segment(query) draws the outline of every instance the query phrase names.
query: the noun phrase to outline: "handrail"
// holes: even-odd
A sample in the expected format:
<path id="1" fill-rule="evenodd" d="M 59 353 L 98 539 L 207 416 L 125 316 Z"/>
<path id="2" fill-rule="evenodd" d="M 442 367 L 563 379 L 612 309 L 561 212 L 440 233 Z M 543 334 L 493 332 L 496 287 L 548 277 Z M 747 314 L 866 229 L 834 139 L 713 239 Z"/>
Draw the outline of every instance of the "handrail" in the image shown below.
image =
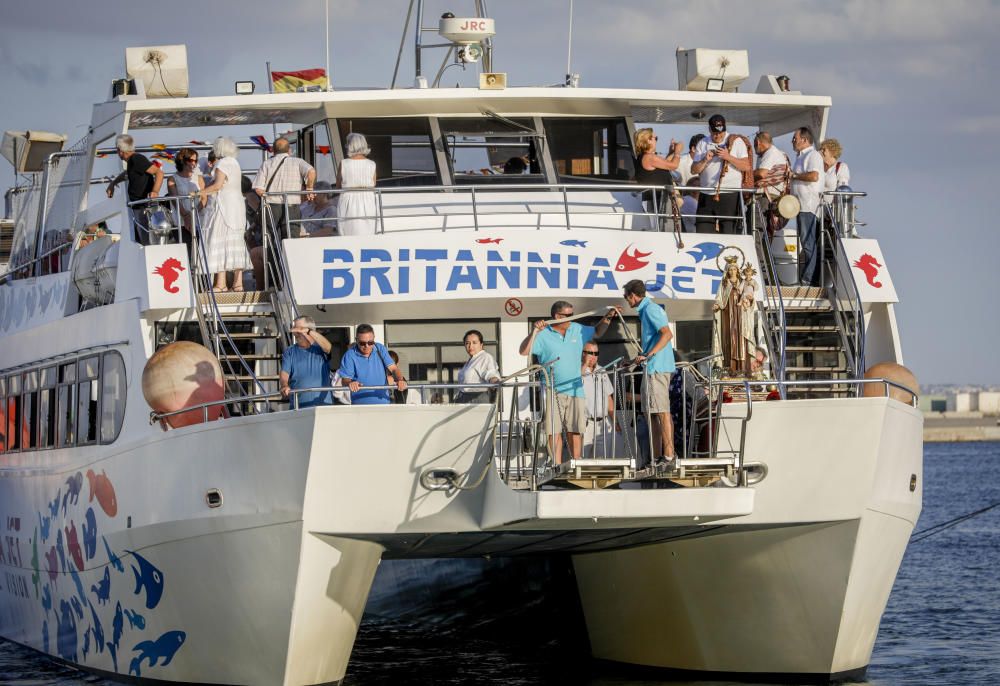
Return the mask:
<path id="1" fill-rule="evenodd" d="M 765 327 L 765 333 L 770 339 L 772 352 L 777 359 L 772 361 L 772 371 L 775 377 L 784 380 L 787 361 L 787 321 L 780 281 L 777 277 L 777 272 L 764 219 L 763 202 L 754 202 L 753 225 L 752 229 L 758 253 L 758 261 L 762 256 L 767 258 L 766 270 L 762 264 L 761 275 L 772 282 L 765 282 L 765 295 L 769 304 L 767 315 L 769 326 Z M 771 301 L 776 301 L 777 307 L 776 317 L 772 305 Z M 761 227 L 756 226 L 759 219 Z"/>
<path id="2" fill-rule="evenodd" d="M 855 377 L 862 377 L 865 371 L 865 351 L 866 337 L 863 304 L 843 240 L 842 232 L 828 206 L 822 205 L 819 217 L 820 234 L 824 241 L 828 238 L 832 243 L 833 257 L 831 267 L 830 291 L 828 298 L 833 312 L 838 321 L 845 344 L 845 349 L 851 357 L 850 361 Z M 853 322 L 848 317 L 841 305 L 841 297 L 847 300 Z M 828 215 L 830 220 L 829 225 L 825 222 Z M 828 261 L 824 257 L 823 264 Z M 849 329 L 853 324 L 853 331 Z"/>

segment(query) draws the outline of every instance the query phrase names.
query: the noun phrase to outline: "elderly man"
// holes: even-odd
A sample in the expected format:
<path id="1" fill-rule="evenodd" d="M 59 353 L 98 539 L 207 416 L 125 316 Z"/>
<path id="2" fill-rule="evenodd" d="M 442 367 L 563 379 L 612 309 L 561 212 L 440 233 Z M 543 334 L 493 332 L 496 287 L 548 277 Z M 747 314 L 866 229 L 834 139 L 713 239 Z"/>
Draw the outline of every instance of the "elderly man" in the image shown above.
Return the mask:
<path id="1" fill-rule="evenodd" d="M 742 137 L 736 135 L 728 136 L 725 117 L 716 113 L 708 121 L 710 136 L 698 142 L 692 159 L 691 172 L 700 176 L 699 183 L 702 187 L 725 189 L 738 189 L 742 187 L 742 174 L 751 170 L 750 152 Z M 709 191 L 701 191 L 699 199 L 696 232 L 714 232 L 717 220 L 720 233 L 732 234 L 737 232 L 737 218 L 739 214 L 739 192 L 720 192 L 718 196 Z"/>
<path id="2" fill-rule="evenodd" d="M 818 238 L 817 215 L 820 206 L 824 171 L 822 155 L 814 148 L 814 138 L 810 129 L 802 126 L 793 133 L 792 144 L 797 156 L 792 168 L 791 181 L 791 192 L 800 202 L 800 212 L 797 218 L 797 227 L 800 256 L 800 284 L 811 286 L 820 286 L 821 258 Z"/>
<path id="3" fill-rule="evenodd" d="M 297 222 L 301 217 L 300 204 L 303 197 L 298 193 L 306 189 L 305 200 L 310 201 L 314 200 L 313 190 L 316 179 L 316 170 L 306 161 L 290 155 L 290 144 L 287 138 L 280 137 L 275 140 L 273 147 L 274 155 L 262 164 L 253 182 L 254 191 L 259 195 L 288 193 L 288 195 L 273 195 L 266 198 L 269 212 L 264 215 L 280 230 L 285 226 L 285 222 Z M 287 202 L 288 218 L 284 213 Z M 296 227 L 291 227 L 294 235 Z"/>
<path id="4" fill-rule="evenodd" d="M 134 140 L 130 135 L 123 134 L 116 136 L 116 149 L 118 157 L 126 163 L 126 168 L 108 184 L 106 191 L 108 198 L 113 197 L 117 185 L 127 178 L 127 194 L 129 202 L 157 198 L 164 178 L 161 168 L 143 155 L 135 152 Z M 136 240 L 144 245 L 148 243 L 146 232 L 137 228 L 147 229 L 145 215 L 135 211 L 133 219 L 137 225 Z"/>
<path id="5" fill-rule="evenodd" d="M 680 158 L 677 169 L 673 172 L 678 181 L 680 186 L 697 185 L 697 180 L 691 170 L 693 162 L 693 157 L 696 152 L 698 144 L 706 137 L 705 134 L 698 133 L 691 137 L 689 141 L 689 151 Z"/>
<path id="6" fill-rule="evenodd" d="M 584 343 L 604 334 L 611 322 L 612 312 L 603 317 L 596 328 L 578 324 L 570 319 L 575 315 L 573 305 L 565 301 L 556 301 L 550 309 L 551 323 L 544 320 L 536 321 L 531 332 L 520 344 L 519 351 L 522 356 L 536 355 L 541 364 L 553 363 L 551 369 L 555 399 L 554 404 L 546 406 L 545 425 L 549 435 L 549 448 L 556 464 L 562 463 L 563 433 L 566 434 L 571 459 L 579 459 L 582 455 L 582 433 L 585 427 L 586 411 L 580 365 Z"/>
<path id="7" fill-rule="evenodd" d="M 401 372 L 383 344 L 375 342 L 374 329 L 370 324 L 360 324 L 356 330 L 356 344 L 348 349 L 343 355 L 339 372 L 341 385 L 346 386 L 351 390 L 351 405 L 390 404 L 389 390 L 365 390 L 366 386 L 386 386 L 388 377 L 394 377 L 398 391 L 406 391 L 407 384 Z"/>
<path id="8" fill-rule="evenodd" d="M 313 200 L 301 204 L 301 216 L 303 223 L 299 236 L 307 236 L 318 237 L 339 235 L 337 228 L 337 205 L 332 202 L 333 196 L 327 192 L 332 190 L 331 183 L 324 181 L 316 181 L 315 186 L 316 193 Z"/>
<path id="9" fill-rule="evenodd" d="M 669 388 L 672 375 L 676 368 L 672 343 L 673 336 L 665 310 L 646 295 L 645 282 L 635 278 L 624 285 L 624 298 L 629 305 L 637 310 L 641 324 L 641 343 L 642 349 L 635 359 L 640 363 L 644 362 L 646 371 L 642 388 L 643 406 L 647 408 L 652 421 L 653 431 L 653 447 L 659 455 L 658 463 L 671 466 L 674 459 L 673 427 L 670 412 Z"/>
<path id="10" fill-rule="evenodd" d="M 583 454 L 584 458 L 599 457 L 612 457 L 613 442 L 610 433 L 615 425 L 615 390 L 613 382 L 606 371 L 598 366 L 599 350 L 597 340 L 592 340 L 585 343 L 581 363 L 581 373 L 586 409 L 586 424 L 583 436 Z"/>
<path id="11" fill-rule="evenodd" d="M 303 316 L 294 320 L 291 330 L 295 338 L 295 345 L 287 348 L 282 356 L 281 370 L 279 376 L 279 386 L 281 394 L 286 398 L 290 396 L 292 390 L 327 387 L 330 382 L 329 354 L 332 346 L 328 339 L 316 330 L 316 323 L 311 317 Z M 296 394 L 296 399 L 291 400 L 291 406 L 301 408 L 332 404 L 332 397 L 330 391 L 304 391 Z"/>

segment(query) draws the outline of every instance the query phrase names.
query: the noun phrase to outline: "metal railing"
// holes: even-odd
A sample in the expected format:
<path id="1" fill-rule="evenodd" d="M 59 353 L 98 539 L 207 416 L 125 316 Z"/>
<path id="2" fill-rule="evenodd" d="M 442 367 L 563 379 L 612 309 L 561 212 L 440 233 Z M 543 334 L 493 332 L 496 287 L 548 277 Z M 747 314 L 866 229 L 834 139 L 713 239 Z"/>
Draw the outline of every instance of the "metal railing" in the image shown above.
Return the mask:
<path id="1" fill-rule="evenodd" d="M 865 368 L 865 321 L 863 304 L 844 242 L 843 232 L 828 206 L 821 205 L 818 220 L 819 226 L 822 282 L 828 284 L 828 299 L 832 312 L 841 334 L 844 352 L 848 357 L 848 368 L 856 378 L 864 377 Z M 830 246 L 830 257 L 827 259 L 826 242 Z"/>
<path id="2" fill-rule="evenodd" d="M 760 189 L 755 196 L 755 201 L 752 206 L 752 229 L 763 285 L 762 300 L 766 306 L 762 309 L 765 320 L 764 332 L 767 337 L 773 376 L 781 381 L 785 378 L 787 339 L 787 322 L 783 295 L 773 255 L 764 212 L 766 197 Z"/>
<path id="3" fill-rule="evenodd" d="M 868 193 L 850 190 L 836 190 L 834 191 L 825 191 L 823 195 L 827 206 L 830 210 L 835 221 L 841 229 L 843 238 L 852 238 L 858 236 L 857 227 L 865 227 L 866 223 L 857 220 L 854 199 L 866 197 Z M 840 188 L 848 189 L 847 185 Z"/>

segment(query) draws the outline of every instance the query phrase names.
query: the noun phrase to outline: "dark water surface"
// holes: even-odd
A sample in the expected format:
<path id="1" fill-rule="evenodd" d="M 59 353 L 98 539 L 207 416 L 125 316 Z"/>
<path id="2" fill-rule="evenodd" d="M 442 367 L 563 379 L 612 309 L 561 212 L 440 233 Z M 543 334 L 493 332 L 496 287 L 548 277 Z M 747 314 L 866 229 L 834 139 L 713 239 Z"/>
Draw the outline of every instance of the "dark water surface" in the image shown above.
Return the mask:
<path id="1" fill-rule="evenodd" d="M 909 546 L 885 614 L 865 684 L 880 686 L 908 684 L 1000 684 L 1000 512 L 998 508 Z M 529 625 L 510 623 L 485 630 L 435 631 L 399 623 L 366 619 L 360 632 L 345 683 L 349 686 L 370 686 L 376 684 L 501 684 L 513 686 L 548 683 L 629 686 L 688 683 L 703 686 L 721 686 L 730 682 L 665 682 L 627 675 L 590 662 L 579 637 L 542 635 Z M 918 531 L 1000 500 L 1000 443 L 927 444 L 925 448 L 924 507 Z M 16 645 L 0 641 L 0 684 L 15 686 L 74 686 L 82 684 L 113 684 L 58 665 Z"/>

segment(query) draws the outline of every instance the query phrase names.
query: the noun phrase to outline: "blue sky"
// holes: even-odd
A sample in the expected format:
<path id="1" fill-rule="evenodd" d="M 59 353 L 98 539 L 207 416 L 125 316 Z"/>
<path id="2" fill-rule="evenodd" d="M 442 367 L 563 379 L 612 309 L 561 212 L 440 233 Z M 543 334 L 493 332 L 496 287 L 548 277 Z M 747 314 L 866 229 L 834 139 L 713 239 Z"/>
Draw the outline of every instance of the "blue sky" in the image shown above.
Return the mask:
<path id="1" fill-rule="evenodd" d="M 676 88 L 675 47 L 742 48 L 750 50 L 750 90 L 763 72 L 790 74 L 793 88 L 834 98 L 827 134 L 842 141 L 854 188 L 870 194 L 858 207 L 868 235 L 878 239 L 900 297 L 897 314 L 905 361 L 923 383 L 1000 383 L 1000 288 L 992 287 L 1000 267 L 1000 229 L 987 211 L 1000 189 L 993 189 L 995 161 L 1000 153 L 1000 97 L 996 89 L 1000 3 L 962 0 L 943 3 L 902 0 L 830 2 L 807 0 L 761 0 L 754 2 L 647 0 L 623 1 L 575 0 L 573 66 L 584 86 Z M 231 94 L 234 80 L 251 79 L 265 89 L 265 60 L 278 70 L 324 66 L 324 5 L 322 0 L 287 0 L 278 6 L 225 0 L 155 4 L 115 0 L 0 2 L 0 127 L 64 132 L 74 141 L 83 135 L 92 103 L 105 98 L 110 80 L 123 73 L 126 46 L 187 43 L 192 95 Z M 565 73 L 568 0 L 495 0 L 488 4 L 497 25 L 495 69 L 508 72 L 511 86 L 559 83 Z M 331 70 L 334 87 L 389 85 L 408 0 L 330 1 Z M 425 25 L 433 24 L 444 10 L 471 15 L 472 1 L 427 2 Z M 442 84 L 472 84 L 476 72 L 450 68 Z M 401 71 L 404 84 L 412 79 L 412 50 L 406 50 Z M 0 180 L 5 188 L 14 179 L 10 167 L 1 162 Z M 441 56 L 427 59 L 435 69 Z"/>

